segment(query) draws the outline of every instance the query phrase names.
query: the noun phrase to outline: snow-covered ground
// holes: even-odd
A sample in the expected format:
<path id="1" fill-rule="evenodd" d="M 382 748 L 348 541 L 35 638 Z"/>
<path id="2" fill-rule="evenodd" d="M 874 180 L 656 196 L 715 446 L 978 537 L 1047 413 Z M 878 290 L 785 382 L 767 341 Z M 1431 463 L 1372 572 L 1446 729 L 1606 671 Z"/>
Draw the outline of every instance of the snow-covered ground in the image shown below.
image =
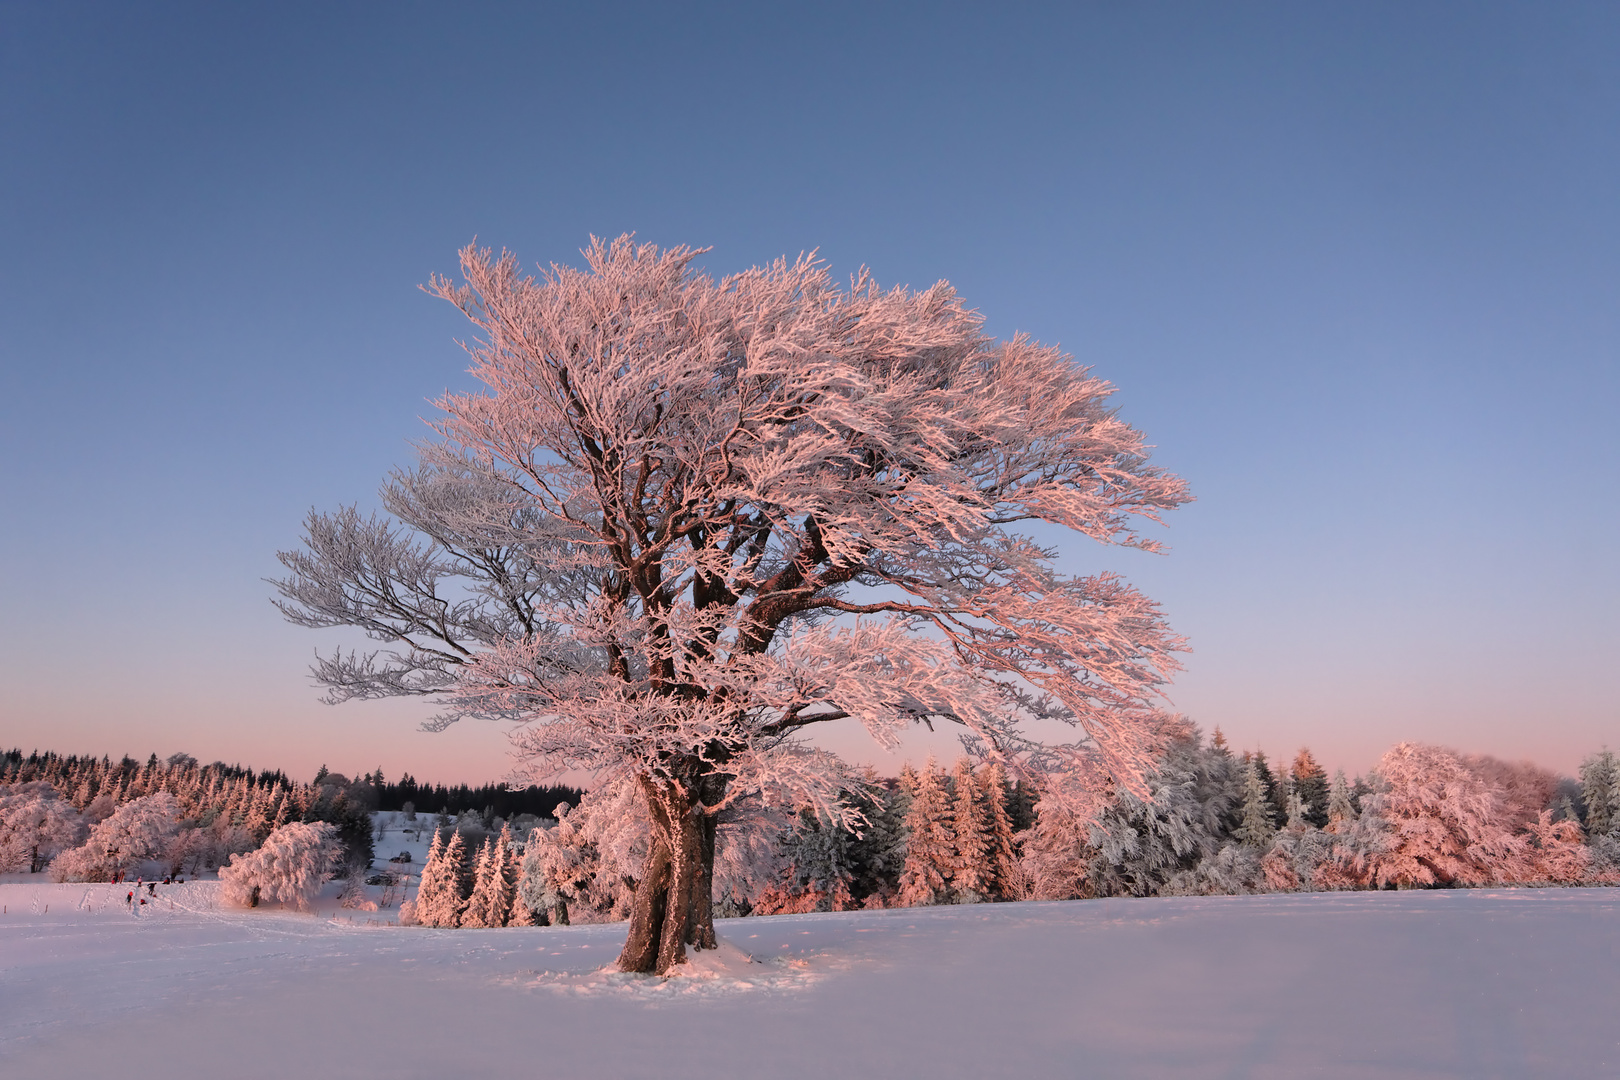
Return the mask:
<path id="1" fill-rule="evenodd" d="M 368 924 L 372 914 L 218 910 L 214 882 L 166 888 L 136 917 L 124 906 L 124 886 L 0 884 L 0 1076 L 63 1078 L 182 1074 L 242 1077 L 717 1077 L 1531 1077 L 1620 1075 L 1620 890 L 1456 891 L 1029 903 L 733 920 L 720 925 L 734 949 L 706 959 L 701 977 L 666 980 L 599 973 L 618 951 L 624 925 L 453 931 Z"/>

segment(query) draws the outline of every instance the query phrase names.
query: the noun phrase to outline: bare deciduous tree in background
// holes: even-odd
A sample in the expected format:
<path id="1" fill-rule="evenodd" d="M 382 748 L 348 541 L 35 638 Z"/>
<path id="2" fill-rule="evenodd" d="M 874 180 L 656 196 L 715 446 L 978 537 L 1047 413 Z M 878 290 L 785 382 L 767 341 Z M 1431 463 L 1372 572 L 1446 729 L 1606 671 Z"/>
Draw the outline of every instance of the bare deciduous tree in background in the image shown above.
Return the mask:
<path id="1" fill-rule="evenodd" d="M 579 768 L 638 787 L 654 827 L 620 967 L 663 973 L 714 942 L 711 903 L 716 814 L 747 795 L 807 801 L 834 819 L 852 813 L 837 789 L 859 781 L 799 737 L 810 726 L 853 717 L 886 746 L 909 724 L 954 721 L 977 751 L 1031 770 L 1055 770 L 1136 789 L 1162 726 L 1153 700 L 1181 645 L 1149 600 L 1112 574 L 1072 577 L 1055 572 L 1053 553 L 1016 531 L 1020 522 L 1047 521 L 1104 542 L 1155 550 L 1136 525 L 1189 499 L 1182 481 L 1150 465 L 1142 436 L 1106 406 L 1112 388 L 1056 350 L 1023 338 L 994 342 L 948 286 L 882 291 L 864 273 L 840 288 L 814 259 L 784 260 L 716 281 L 694 270 L 692 249 L 659 250 L 624 238 L 586 250 L 587 270 L 554 266 L 539 279 L 521 276 L 513 257 L 463 250 L 464 286 L 435 278 L 428 290 L 460 307 L 481 332 L 469 350 L 484 391 L 442 398 L 441 440 L 382 490 L 390 520 L 347 510 L 309 516 L 304 550 L 282 554 L 281 610 L 302 626 L 359 628 L 390 647 L 377 653 L 334 653 L 315 668 L 332 701 L 421 693 L 441 700 L 440 726 L 471 715 L 516 721 L 515 746 L 537 772 Z M 1073 740 L 1037 740 L 1030 728 L 1065 722 Z"/>

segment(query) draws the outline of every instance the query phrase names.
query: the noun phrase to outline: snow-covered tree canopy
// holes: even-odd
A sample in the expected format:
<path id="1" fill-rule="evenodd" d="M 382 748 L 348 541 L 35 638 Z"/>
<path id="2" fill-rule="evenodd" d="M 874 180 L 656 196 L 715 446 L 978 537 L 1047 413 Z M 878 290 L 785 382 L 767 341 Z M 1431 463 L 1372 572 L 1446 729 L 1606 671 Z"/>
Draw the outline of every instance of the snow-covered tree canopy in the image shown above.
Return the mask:
<path id="1" fill-rule="evenodd" d="M 847 812 L 833 763 L 795 738 L 812 725 L 853 716 L 886 746 L 910 723 L 955 721 L 984 752 L 1044 767 L 1085 768 L 1136 791 L 1159 738 L 1154 697 L 1181 646 L 1150 601 L 1113 574 L 1065 577 L 1019 524 L 1044 520 L 1104 542 L 1155 550 L 1138 526 L 1189 499 L 1183 481 L 1150 465 L 1143 436 L 1108 409 L 1111 387 L 1056 350 L 1021 337 L 997 343 L 948 286 L 881 291 L 864 272 L 840 288 L 815 259 L 784 260 L 715 281 L 693 269 L 693 249 L 660 250 L 624 238 L 586 250 L 587 270 L 553 266 L 538 279 L 521 276 L 514 257 L 464 249 L 462 286 L 436 278 L 428 290 L 461 307 L 482 335 L 468 347 L 485 392 L 445 396 L 440 441 L 382 491 L 392 521 L 347 510 L 309 516 L 305 551 L 283 553 L 282 610 L 300 625 L 358 627 L 390 647 L 377 653 L 334 653 L 315 668 L 334 700 L 425 693 L 442 700 L 439 725 L 470 715 L 518 720 L 517 747 L 540 770 L 582 769 L 637 778 L 646 788 L 657 832 L 675 838 L 678 818 L 707 817 L 750 791 L 809 799 L 828 815 Z M 1069 723 L 1076 736 L 1061 746 L 1039 744 L 1026 733 L 1037 718 Z"/>

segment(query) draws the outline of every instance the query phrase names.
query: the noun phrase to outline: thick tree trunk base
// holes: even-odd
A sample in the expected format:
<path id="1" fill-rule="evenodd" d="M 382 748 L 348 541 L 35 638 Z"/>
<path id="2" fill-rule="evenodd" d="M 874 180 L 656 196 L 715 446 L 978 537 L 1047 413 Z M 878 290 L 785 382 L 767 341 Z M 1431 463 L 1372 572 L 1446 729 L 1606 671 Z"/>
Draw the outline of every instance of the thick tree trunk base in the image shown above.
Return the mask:
<path id="1" fill-rule="evenodd" d="M 701 949 L 717 947 L 712 914 L 712 864 L 714 848 L 714 821 L 694 812 L 693 802 L 681 792 L 657 789 L 651 782 L 642 781 L 653 820 L 653 840 L 635 895 L 626 941 L 617 965 L 621 971 L 666 975 L 687 962 L 686 945 Z"/>

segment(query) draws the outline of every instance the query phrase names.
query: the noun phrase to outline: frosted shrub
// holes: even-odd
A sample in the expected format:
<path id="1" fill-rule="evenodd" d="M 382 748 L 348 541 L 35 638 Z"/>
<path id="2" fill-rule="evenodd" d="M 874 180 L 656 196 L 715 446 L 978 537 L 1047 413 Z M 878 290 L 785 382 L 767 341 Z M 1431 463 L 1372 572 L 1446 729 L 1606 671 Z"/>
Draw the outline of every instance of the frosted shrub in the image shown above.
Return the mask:
<path id="1" fill-rule="evenodd" d="M 1584 833 L 1578 822 L 1571 820 L 1553 821 L 1551 810 L 1541 810 L 1536 821 L 1525 828 L 1528 844 L 1528 864 L 1522 880 L 1527 884 L 1574 885 L 1583 883 L 1591 874 L 1593 862 L 1592 851 L 1586 846 Z"/>
<path id="2" fill-rule="evenodd" d="M 1192 869 L 1175 874 L 1161 890 L 1161 895 L 1169 896 L 1190 895 L 1237 895 L 1267 891 L 1268 885 L 1262 868 L 1260 855 L 1253 847 L 1242 844 L 1227 844 L 1214 854 L 1202 860 Z"/>
<path id="3" fill-rule="evenodd" d="M 556 923 L 585 923 L 627 920 L 650 839 L 645 807 L 635 783 L 608 783 L 586 794 L 575 809 L 559 804 L 557 827 L 533 830 L 527 839 L 518 890 L 521 902 Z"/>
<path id="4" fill-rule="evenodd" d="M 221 868 L 222 896 L 226 903 L 241 906 L 256 906 L 261 902 L 273 901 L 307 910 L 310 900 L 330 877 L 333 864 L 341 856 L 342 847 L 336 838 L 337 828 L 327 823 L 289 823 L 274 830 L 258 851 L 233 856 L 227 866 Z"/>

